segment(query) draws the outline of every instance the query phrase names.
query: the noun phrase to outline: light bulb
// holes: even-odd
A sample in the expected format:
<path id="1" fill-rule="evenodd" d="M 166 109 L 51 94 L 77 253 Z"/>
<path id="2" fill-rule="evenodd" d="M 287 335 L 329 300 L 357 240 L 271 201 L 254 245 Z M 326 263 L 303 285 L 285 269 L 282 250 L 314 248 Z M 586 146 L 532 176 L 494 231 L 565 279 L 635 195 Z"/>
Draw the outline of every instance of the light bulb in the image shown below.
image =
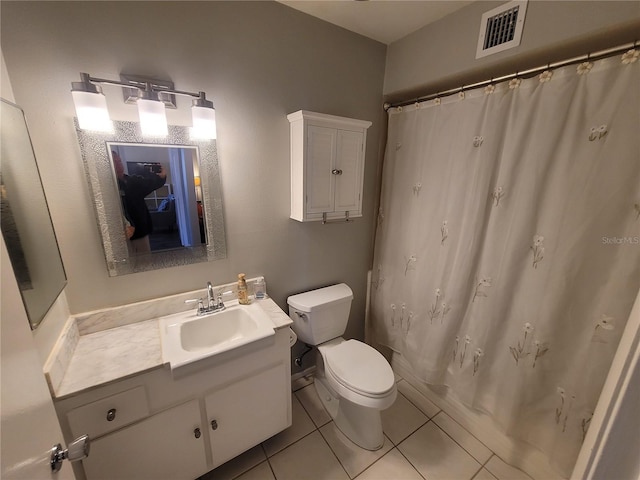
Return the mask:
<path id="1" fill-rule="evenodd" d="M 216 119 L 215 110 L 212 108 L 193 105 L 192 108 L 192 114 L 193 126 L 191 130 L 191 138 L 208 139 L 216 139 L 217 136 L 216 131 Z"/>
<path id="2" fill-rule="evenodd" d="M 77 90 L 72 90 L 72 96 L 74 103 L 80 129 L 102 132 L 113 132 L 113 125 L 109 117 L 106 100 L 105 96 L 101 93 L 97 93 Z"/>
<path id="3" fill-rule="evenodd" d="M 158 136 L 168 136 L 168 130 L 164 103 L 160 101 L 138 98 L 137 103 L 141 129 L 143 135 Z"/>

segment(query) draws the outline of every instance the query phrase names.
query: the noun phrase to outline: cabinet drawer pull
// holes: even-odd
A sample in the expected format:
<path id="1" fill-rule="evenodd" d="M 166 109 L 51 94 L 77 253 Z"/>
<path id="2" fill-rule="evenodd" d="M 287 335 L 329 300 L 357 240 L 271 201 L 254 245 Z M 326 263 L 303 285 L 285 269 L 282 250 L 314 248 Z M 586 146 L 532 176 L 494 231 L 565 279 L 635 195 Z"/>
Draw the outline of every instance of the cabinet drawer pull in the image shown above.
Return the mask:
<path id="1" fill-rule="evenodd" d="M 334 169 L 330 172 L 334 175 L 342 175 L 343 171 L 340 169 Z"/>
<path id="2" fill-rule="evenodd" d="M 116 409 L 114 408 L 110 409 L 109 409 L 106 416 L 107 421 L 111 422 L 112 421 L 116 418 Z"/>
<path id="3" fill-rule="evenodd" d="M 195 428 L 194 433 L 195 438 L 198 439 L 201 437 L 201 433 L 200 428 Z"/>
<path id="4" fill-rule="evenodd" d="M 211 426 L 213 430 L 217 430 L 218 426 L 217 422 L 215 419 L 211 421 Z"/>

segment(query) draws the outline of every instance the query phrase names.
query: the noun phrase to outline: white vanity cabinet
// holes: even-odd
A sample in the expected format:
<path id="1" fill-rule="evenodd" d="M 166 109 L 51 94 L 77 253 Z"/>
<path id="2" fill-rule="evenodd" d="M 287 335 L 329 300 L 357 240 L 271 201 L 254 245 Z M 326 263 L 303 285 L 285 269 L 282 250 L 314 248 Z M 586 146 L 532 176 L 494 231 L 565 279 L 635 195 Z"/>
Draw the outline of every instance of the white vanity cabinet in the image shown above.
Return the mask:
<path id="1" fill-rule="evenodd" d="M 151 479 L 192 480 L 278 433 L 291 425 L 291 400 L 289 327 L 277 329 L 272 340 L 246 353 L 217 358 L 195 367 L 190 373 L 174 377 L 167 365 L 55 400 L 54 404 L 67 442 L 86 432 L 91 437 L 91 449 L 88 458 L 73 464 L 76 479 Z"/>
<path id="2" fill-rule="evenodd" d="M 92 441 L 89 456 L 82 461 L 87 478 L 91 480 L 136 479 L 178 479 L 192 480 L 208 470 L 205 453 L 205 439 L 201 429 L 201 418 L 198 400 L 193 400 L 157 414 L 126 428 Z"/>
<path id="3" fill-rule="evenodd" d="M 213 461 L 213 467 L 217 467 L 237 455 L 239 450 L 244 451 L 258 444 L 272 436 L 274 431 L 280 431 L 287 422 L 287 399 L 290 395 L 290 389 L 282 373 L 282 365 L 275 365 L 248 378 L 231 384 L 212 393 L 204 398 L 209 430 L 211 454 Z"/>
<path id="4" fill-rule="evenodd" d="M 358 217 L 362 216 L 362 195 L 364 176 L 366 132 L 372 122 L 300 110 L 289 115 L 291 142 L 291 218 L 301 222 Z"/>

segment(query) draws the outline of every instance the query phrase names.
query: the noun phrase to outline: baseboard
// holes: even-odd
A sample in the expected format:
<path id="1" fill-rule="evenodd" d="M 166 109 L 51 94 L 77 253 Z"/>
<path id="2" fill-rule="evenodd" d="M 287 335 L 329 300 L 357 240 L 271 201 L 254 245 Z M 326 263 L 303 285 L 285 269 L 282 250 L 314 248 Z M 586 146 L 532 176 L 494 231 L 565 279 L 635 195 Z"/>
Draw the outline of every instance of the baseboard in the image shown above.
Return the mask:
<path id="1" fill-rule="evenodd" d="M 492 419 L 487 415 L 469 410 L 452 396 L 447 388 L 443 387 L 442 392 L 437 392 L 412 374 L 411 368 L 401 354 L 394 353 L 391 360 L 392 369 L 432 402 L 484 444 L 505 462 L 522 470 L 536 480 L 560 480 L 564 478 L 549 465 L 547 457 L 544 453 L 525 443 L 515 441 L 507 436 L 496 427 Z"/>

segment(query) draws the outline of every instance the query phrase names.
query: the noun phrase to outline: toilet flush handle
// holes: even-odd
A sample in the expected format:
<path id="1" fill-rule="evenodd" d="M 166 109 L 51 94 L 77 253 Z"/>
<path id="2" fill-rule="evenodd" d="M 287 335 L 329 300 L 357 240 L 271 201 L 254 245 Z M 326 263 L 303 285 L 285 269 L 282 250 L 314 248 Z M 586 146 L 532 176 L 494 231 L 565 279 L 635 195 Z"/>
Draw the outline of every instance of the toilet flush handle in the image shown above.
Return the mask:
<path id="1" fill-rule="evenodd" d="M 298 317 L 306 321 L 308 321 L 308 317 L 307 317 L 306 313 L 297 311 L 295 312 Z"/>

